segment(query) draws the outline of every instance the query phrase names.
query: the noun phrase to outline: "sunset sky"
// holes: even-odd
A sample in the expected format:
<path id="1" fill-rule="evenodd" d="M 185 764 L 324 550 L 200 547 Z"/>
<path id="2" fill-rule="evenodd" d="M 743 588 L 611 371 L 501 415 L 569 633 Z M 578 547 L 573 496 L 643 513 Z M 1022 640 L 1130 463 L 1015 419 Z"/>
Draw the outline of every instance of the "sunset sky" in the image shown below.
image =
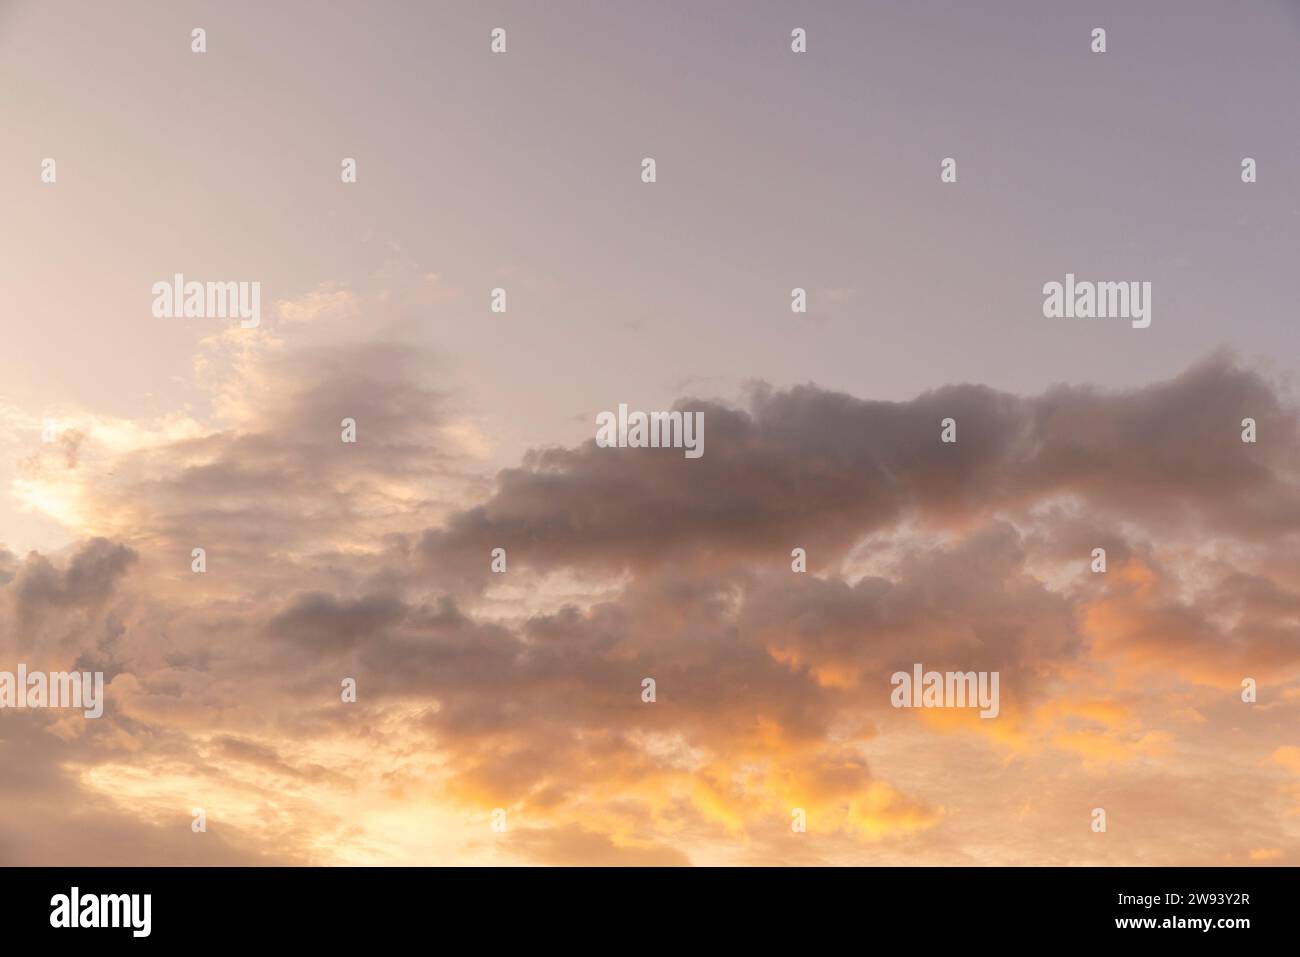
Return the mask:
<path id="1" fill-rule="evenodd" d="M 0 709 L 0 864 L 1126 864 L 1300 864 L 1300 316 L 1295 275 L 1300 258 L 1300 2 L 1122 2 L 854 2 L 0 3 L 0 668 L 104 671 L 105 713 Z M 1001 714 L 890 707 L 890 674 L 913 667 L 1000 672 Z M 596 447 L 595 416 L 618 407 L 703 411 L 706 453 Z M 1043 317 L 1043 285 L 1065 277 L 1152 283 L 1152 323 Z M 260 281 L 262 322 L 153 316 L 151 286 L 178 273 L 200 281 Z M 808 290 L 808 314 L 791 313 L 791 288 Z M 939 442 L 944 417 L 958 420 L 958 443 Z M 1258 160 L 1258 183 L 1241 182 L 1242 157 Z M 957 159 L 958 182 L 940 183 L 942 158 Z M 492 28 L 507 29 L 507 53 L 489 51 Z M 508 290 L 508 312 L 489 310 L 492 288 Z M 808 53 L 790 52 L 793 28 L 807 29 Z M 1107 29 L 1107 53 L 1090 52 L 1092 28 Z M 341 419 L 356 419 L 357 443 L 340 442 Z M 656 158 L 657 183 L 641 182 L 642 157 Z M 357 183 L 340 182 L 343 158 L 357 159 Z M 508 572 L 490 572 L 492 549 L 507 550 Z M 793 548 L 807 549 L 808 573 L 791 571 Z"/>

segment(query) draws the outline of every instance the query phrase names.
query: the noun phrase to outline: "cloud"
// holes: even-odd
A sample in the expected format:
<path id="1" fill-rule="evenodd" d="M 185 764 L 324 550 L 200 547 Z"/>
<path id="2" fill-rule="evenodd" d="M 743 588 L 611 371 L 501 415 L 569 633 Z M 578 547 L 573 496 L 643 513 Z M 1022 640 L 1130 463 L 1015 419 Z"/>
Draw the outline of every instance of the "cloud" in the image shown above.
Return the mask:
<path id="1" fill-rule="evenodd" d="M 280 300 L 276 302 L 277 315 L 282 321 L 290 323 L 301 322 L 347 321 L 359 318 L 361 306 L 357 296 L 349 290 L 330 284 L 323 285 L 304 296 L 290 300 Z"/>
<path id="2" fill-rule="evenodd" d="M 1250 844 L 1189 800 L 1160 812 L 1208 835 L 1200 846 L 1130 834 L 1130 860 L 1192 863 L 1288 844 L 1293 797 L 1265 770 L 1287 764 L 1283 721 L 1300 707 L 1295 629 L 1300 620 L 1296 415 L 1279 387 L 1220 353 L 1171 380 L 1121 393 L 1067 385 L 1025 398 L 969 384 L 943 387 L 906 402 L 874 402 L 816 388 L 752 388 L 743 406 L 681 398 L 676 407 L 705 411 L 710 445 L 699 461 L 655 449 L 546 448 L 485 479 L 471 422 L 418 348 L 348 344 L 283 348 L 267 344 L 229 365 L 210 422 L 114 432 L 111 443 L 87 428 L 75 480 L 86 540 L 63 555 L 0 555 L 0 610 L 6 653 L 102 664 L 112 677 L 104 719 L 77 725 L 51 713 L 21 727 L 22 742 L 59 757 L 30 776 L 33 846 L 55 847 L 72 821 L 40 810 L 39 793 L 78 796 L 107 815 L 135 815 L 144 856 L 183 857 L 191 806 L 210 808 L 229 860 L 390 861 L 418 852 L 393 835 L 438 815 L 423 847 L 440 860 L 672 864 L 764 859 L 827 864 L 858 859 L 971 863 L 1013 853 L 1055 861 L 1101 860 L 1116 852 L 1067 837 L 1109 788 L 1124 824 L 1161 809 L 1162 793 L 1232 755 Z M 933 670 L 999 671 L 1003 706 L 996 721 L 958 710 L 922 712 L 891 707 L 889 675 L 918 663 Z M 1244 675 L 1260 679 L 1269 710 L 1250 710 L 1237 693 Z M 498 806 L 519 823 L 498 841 L 478 830 Z M 1239 442 L 1243 415 L 1260 422 L 1260 443 Z M 958 444 L 939 442 L 939 422 L 957 418 Z M 359 442 L 340 442 L 342 417 L 357 419 Z M 791 809 L 807 811 L 808 832 L 791 837 Z M 189 571 L 193 546 L 207 549 L 208 572 Z M 790 571 L 793 547 L 807 549 L 809 573 Z M 508 573 L 489 571 L 494 547 L 508 550 Z M 1107 572 L 1091 572 L 1091 548 L 1107 548 Z M 356 680 L 357 702 L 341 701 L 342 679 Z M 657 683 L 653 704 L 640 698 L 645 677 Z"/>
<path id="3" fill-rule="evenodd" d="M 802 545 L 815 567 L 829 567 L 865 536 L 911 517 L 951 528 L 968 527 L 1006 510 L 1065 500 L 1077 500 L 1094 522 L 1138 521 L 1146 528 L 1268 541 L 1300 531 L 1300 444 L 1294 407 L 1284 406 L 1266 380 L 1217 353 L 1170 381 L 1114 395 L 1067 385 L 1027 399 L 972 385 L 947 386 L 902 403 L 870 402 L 808 386 L 782 391 L 756 386 L 747 411 L 698 400 L 680 400 L 676 407 L 704 412 L 709 432 L 708 452 L 695 462 L 668 449 L 598 449 L 593 439 L 578 448 L 534 451 L 522 467 L 501 472 L 494 496 L 426 533 L 420 547 L 436 569 L 454 574 L 493 546 L 512 543 L 522 565 L 631 568 L 666 558 L 715 557 L 725 562 Z M 1252 446 L 1240 442 L 1240 418 L 1255 417 L 1269 441 Z M 950 416 L 959 424 L 956 444 L 940 442 L 940 422 Z"/>
<path id="4" fill-rule="evenodd" d="M 612 866 L 665 867 L 689 865 L 689 860 L 680 850 L 652 845 L 643 847 L 617 845 L 608 836 L 573 826 L 559 828 L 543 828 L 519 829 L 513 833 L 512 842 L 526 859 L 535 863 L 551 865 L 604 867 Z"/>
<path id="5" fill-rule="evenodd" d="M 80 546 L 70 557 L 66 569 L 60 571 L 41 555 L 33 553 L 23 565 L 14 585 L 19 609 L 26 611 L 52 606 L 78 608 L 101 600 L 108 595 L 136 556 L 130 548 L 96 537 Z"/>

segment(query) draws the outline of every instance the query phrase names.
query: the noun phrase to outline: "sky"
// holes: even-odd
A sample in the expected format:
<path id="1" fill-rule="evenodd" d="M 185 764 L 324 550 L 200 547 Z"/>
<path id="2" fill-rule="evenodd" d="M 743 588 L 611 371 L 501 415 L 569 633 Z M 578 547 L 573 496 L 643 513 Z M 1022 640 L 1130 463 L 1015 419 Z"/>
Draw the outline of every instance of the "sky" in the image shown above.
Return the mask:
<path id="1" fill-rule="evenodd" d="M 41 3 L 0 0 L 0 329 L 0 667 L 103 670 L 106 714 L 0 708 L 0 864 L 1299 864 L 1300 854 L 1300 467 L 1294 265 L 1300 258 L 1300 3 L 1050 2 Z M 890 675 L 914 666 L 1000 673 L 1001 713 L 892 707 Z M 596 415 L 619 408 L 702 412 L 706 453 L 596 446 Z M 1078 279 L 1151 283 L 1151 323 L 1044 316 L 1044 283 Z M 261 321 L 155 316 L 153 285 L 174 276 L 261 284 Z"/>

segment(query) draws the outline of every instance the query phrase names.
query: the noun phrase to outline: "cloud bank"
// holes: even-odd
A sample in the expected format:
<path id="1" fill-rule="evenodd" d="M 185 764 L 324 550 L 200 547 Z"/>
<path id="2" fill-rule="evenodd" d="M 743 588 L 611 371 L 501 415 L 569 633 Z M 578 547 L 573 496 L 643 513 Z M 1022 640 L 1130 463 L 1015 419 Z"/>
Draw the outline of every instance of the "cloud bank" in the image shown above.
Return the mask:
<path id="1" fill-rule="evenodd" d="M 214 420 L 76 425 L 76 443 L 52 442 L 34 452 L 22 491 L 69 522 L 81 540 L 63 554 L 0 554 L 0 652 L 5 663 L 103 669 L 109 682 L 105 718 L 86 722 L 59 712 L 0 713 L 4 775 L 0 859 L 7 863 L 1170 863 L 1296 863 L 1300 783 L 1290 752 L 1300 708 L 1300 422 L 1285 386 L 1219 352 L 1172 379 L 1122 393 L 1066 384 L 1031 397 L 954 384 L 896 403 L 816 389 L 754 386 L 739 405 L 683 396 L 675 407 L 704 412 L 710 445 L 698 461 L 671 449 L 539 448 L 492 478 L 479 475 L 481 436 L 436 377 L 437 359 L 409 346 L 266 348 L 235 357 L 214 393 Z M 1002 713 L 990 722 L 964 710 L 900 711 L 889 706 L 889 675 L 913 666 L 1001 673 Z M 1108 833 L 1088 829 L 1092 808 L 1108 808 Z M 358 442 L 340 442 L 342 418 L 357 420 Z M 1258 442 L 1241 442 L 1242 418 L 1257 420 Z M 940 442 L 940 422 L 956 419 L 958 442 Z M 1245 677 L 1259 683 L 1258 703 L 1240 700 Z M 354 313 L 335 291 L 315 305 Z M 206 550 L 207 572 L 191 572 L 192 548 Z M 808 573 L 791 571 L 794 548 L 807 551 Z M 508 571 L 490 571 L 494 548 L 506 549 Z M 192 809 L 205 809 L 207 833 L 190 830 Z M 1107 571 L 1090 569 L 1096 547 L 1107 550 Z M 356 703 L 340 700 L 346 678 L 356 680 Z M 790 830 L 795 808 L 806 815 L 807 833 Z M 657 686 L 653 704 L 640 697 L 645 677 Z"/>

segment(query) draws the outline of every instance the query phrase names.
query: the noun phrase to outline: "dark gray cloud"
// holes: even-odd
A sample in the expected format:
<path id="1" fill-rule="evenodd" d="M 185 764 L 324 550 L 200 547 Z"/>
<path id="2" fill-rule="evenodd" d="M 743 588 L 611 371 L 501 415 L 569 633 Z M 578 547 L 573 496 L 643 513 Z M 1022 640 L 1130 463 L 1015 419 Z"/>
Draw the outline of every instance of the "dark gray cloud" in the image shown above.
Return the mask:
<path id="1" fill-rule="evenodd" d="M 677 403 L 706 416 L 706 453 L 698 460 L 686 460 L 677 449 L 599 449 L 593 440 L 579 448 L 538 450 L 522 468 L 502 471 L 493 497 L 425 534 L 419 546 L 435 570 L 456 580 L 485 580 L 489 549 L 504 546 L 515 564 L 552 569 L 560 565 L 629 568 L 668 558 L 734 560 L 806 547 L 814 568 L 833 563 L 865 535 L 909 517 L 950 525 L 980 521 L 1002 509 L 1025 507 L 1059 496 L 1077 496 L 1098 517 L 1259 539 L 1300 532 L 1300 446 L 1296 415 L 1264 378 L 1218 353 L 1170 381 L 1117 394 L 1064 385 L 1037 397 L 1019 397 L 971 385 L 948 386 L 901 403 L 869 402 L 807 386 L 785 391 L 757 388 L 745 412 L 691 399 Z M 1260 442 L 1242 444 L 1240 421 L 1248 415 L 1258 422 Z M 957 421 L 957 443 L 940 442 L 940 423 L 949 416 Z"/>
<path id="2" fill-rule="evenodd" d="M 44 556 L 34 553 L 28 557 L 14 585 L 18 607 L 23 613 L 32 613 L 44 608 L 57 607 L 62 609 L 81 608 L 104 600 L 137 556 L 130 548 L 97 537 L 81 545 L 71 556 L 65 569 L 60 571 Z"/>

